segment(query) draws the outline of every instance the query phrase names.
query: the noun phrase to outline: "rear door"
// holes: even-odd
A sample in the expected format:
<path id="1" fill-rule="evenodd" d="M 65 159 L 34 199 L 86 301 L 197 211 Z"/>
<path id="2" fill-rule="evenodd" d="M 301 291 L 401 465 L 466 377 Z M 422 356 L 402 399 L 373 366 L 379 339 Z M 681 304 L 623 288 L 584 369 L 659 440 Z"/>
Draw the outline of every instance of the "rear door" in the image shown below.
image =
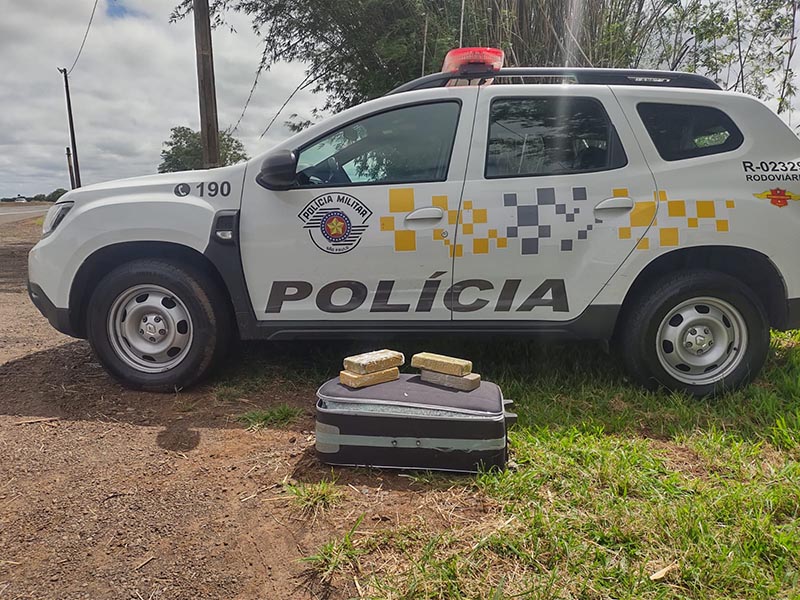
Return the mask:
<path id="1" fill-rule="evenodd" d="M 636 246 L 649 243 L 644 235 L 654 220 L 659 200 L 654 180 L 621 109 L 608 88 L 602 86 L 508 85 L 483 88 L 479 97 L 472 145 L 455 242 L 455 282 L 450 300 L 454 319 L 490 319 L 567 321 L 580 315 Z"/>

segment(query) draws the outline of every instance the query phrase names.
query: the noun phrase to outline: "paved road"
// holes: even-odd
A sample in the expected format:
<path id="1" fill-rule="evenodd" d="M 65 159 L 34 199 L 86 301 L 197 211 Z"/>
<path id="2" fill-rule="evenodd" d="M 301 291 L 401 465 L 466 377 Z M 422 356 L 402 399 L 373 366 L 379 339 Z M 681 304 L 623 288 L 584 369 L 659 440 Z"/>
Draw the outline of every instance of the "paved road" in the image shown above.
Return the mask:
<path id="1" fill-rule="evenodd" d="M 44 215 L 49 208 L 46 206 L 26 206 L 22 204 L 13 203 L 8 205 L 0 205 L 0 225 L 28 219 Z"/>

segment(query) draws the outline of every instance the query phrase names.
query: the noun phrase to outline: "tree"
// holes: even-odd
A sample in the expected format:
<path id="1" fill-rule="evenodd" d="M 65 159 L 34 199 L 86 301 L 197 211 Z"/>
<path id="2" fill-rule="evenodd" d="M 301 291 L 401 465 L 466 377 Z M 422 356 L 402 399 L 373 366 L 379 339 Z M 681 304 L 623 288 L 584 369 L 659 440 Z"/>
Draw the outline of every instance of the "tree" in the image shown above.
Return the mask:
<path id="1" fill-rule="evenodd" d="M 308 87 L 327 96 L 320 109 L 335 112 L 380 95 L 424 72 L 438 71 L 446 51 L 459 45 L 461 6 L 464 1 L 463 46 L 497 46 L 505 49 L 507 65 L 622 67 L 627 68 L 666 68 L 694 71 L 711 77 L 728 89 L 738 89 L 767 99 L 777 88 L 781 108 L 785 109 L 794 90 L 789 58 L 794 50 L 794 27 L 797 2 L 784 0 L 337 0 L 214 0 L 212 7 L 217 25 L 224 23 L 227 12 L 242 12 L 251 17 L 254 31 L 263 38 L 264 47 L 257 75 L 276 61 L 301 61 L 307 64 L 307 76 L 300 87 Z M 182 0 L 171 18 L 180 19 L 191 9 L 191 0 Z"/>
<path id="2" fill-rule="evenodd" d="M 57 188 L 46 196 L 46 202 L 55 202 L 62 196 L 67 193 L 67 190 L 62 188 Z"/>
<path id="3" fill-rule="evenodd" d="M 170 138 L 164 142 L 161 154 L 162 161 L 158 167 L 158 173 L 203 169 L 202 150 L 202 144 L 199 132 L 184 126 L 178 126 L 171 129 Z M 248 159 L 243 144 L 230 133 L 226 131 L 220 131 L 220 156 L 221 166 L 230 165 Z"/>

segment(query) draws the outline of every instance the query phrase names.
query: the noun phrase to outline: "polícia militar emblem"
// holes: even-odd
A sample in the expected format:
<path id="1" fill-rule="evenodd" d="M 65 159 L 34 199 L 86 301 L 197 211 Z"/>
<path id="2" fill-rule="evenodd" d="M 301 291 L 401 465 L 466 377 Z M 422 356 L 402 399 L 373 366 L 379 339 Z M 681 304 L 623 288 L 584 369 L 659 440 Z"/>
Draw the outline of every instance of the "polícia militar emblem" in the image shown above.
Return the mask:
<path id="1" fill-rule="evenodd" d="M 367 222 L 372 214 L 371 210 L 358 199 L 348 194 L 340 193 L 328 193 L 317 197 L 310 201 L 297 216 L 304 222 L 303 228 L 309 231 L 309 235 L 314 244 L 323 251 L 332 254 L 340 254 L 348 252 L 357 246 L 368 226 Z"/>

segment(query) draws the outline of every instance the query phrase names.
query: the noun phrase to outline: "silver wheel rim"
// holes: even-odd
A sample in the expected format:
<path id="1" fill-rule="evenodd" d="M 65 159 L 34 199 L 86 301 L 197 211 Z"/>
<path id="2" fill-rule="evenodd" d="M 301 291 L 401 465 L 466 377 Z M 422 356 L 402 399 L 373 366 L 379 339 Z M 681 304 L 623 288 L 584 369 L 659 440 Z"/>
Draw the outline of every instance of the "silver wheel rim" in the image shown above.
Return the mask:
<path id="1" fill-rule="evenodd" d="M 656 350 L 659 361 L 669 375 L 680 382 L 692 385 L 712 384 L 722 380 L 739 366 L 745 353 L 748 341 L 746 324 L 740 312 L 725 300 L 709 297 L 696 297 L 683 302 L 668 312 L 658 328 Z"/>
<path id="2" fill-rule="evenodd" d="M 116 298 L 108 314 L 107 327 L 111 346 L 119 358 L 132 368 L 145 373 L 160 373 L 174 368 L 185 359 L 193 340 L 193 325 L 189 312 L 181 299 L 167 289 L 156 285 L 144 284 L 128 288 Z"/>

